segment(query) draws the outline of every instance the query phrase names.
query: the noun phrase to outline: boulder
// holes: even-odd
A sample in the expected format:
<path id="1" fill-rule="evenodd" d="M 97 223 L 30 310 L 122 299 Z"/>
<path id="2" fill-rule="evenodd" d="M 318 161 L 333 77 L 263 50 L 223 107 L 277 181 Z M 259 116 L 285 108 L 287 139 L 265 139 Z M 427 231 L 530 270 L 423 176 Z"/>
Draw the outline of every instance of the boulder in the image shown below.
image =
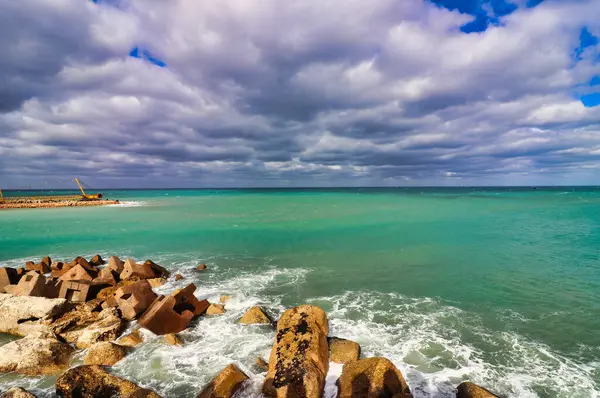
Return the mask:
<path id="1" fill-rule="evenodd" d="M 147 280 L 141 280 L 134 283 L 119 288 L 115 293 L 114 297 L 119 308 L 124 318 L 128 320 L 133 320 L 146 311 L 158 296 L 153 292 L 151 287 Z"/>
<path id="2" fill-rule="evenodd" d="M 337 382 L 338 391 L 337 398 L 363 397 L 368 398 L 392 397 L 399 398 L 413 398 L 410 390 L 401 373 L 392 362 L 385 358 L 379 357 L 362 359 L 357 361 L 351 361 L 344 364 L 341 375 Z"/>
<path id="3" fill-rule="evenodd" d="M 114 271 L 118 274 L 122 273 L 124 267 L 124 263 L 119 257 L 115 256 L 111 256 L 109 259 L 107 268 L 108 268 Z"/>
<path id="4" fill-rule="evenodd" d="M 269 365 L 263 358 L 259 357 L 258 357 L 255 362 L 255 367 L 261 372 L 267 372 L 269 369 Z"/>
<path id="5" fill-rule="evenodd" d="M 50 257 L 48 255 L 41 260 L 40 264 L 48 268 L 50 268 L 52 264 L 52 261 Z"/>
<path id="6" fill-rule="evenodd" d="M 0 395 L 0 398 L 36 398 L 35 395 L 34 395 L 30 393 L 26 390 L 20 387 L 14 387 L 5 392 L 4 394 Z"/>
<path id="7" fill-rule="evenodd" d="M 231 398 L 242 388 L 245 381 L 249 379 L 247 375 L 236 366 L 232 364 L 230 364 L 213 379 L 210 384 L 205 387 L 197 396 L 197 398 Z"/>
<path id="8" fill-rule="evenodd" d="M 167 278 L 170 276 L 170 272 L 168 270 L 161 266 L 153 262 L 153 261 L 149 259 L 144 262 L 144 265 L 150 266 L 151 268 L 154 272 L 156 276 L 156 277 L 163 278 Z"/>
<path id="9" fill-rule="evenodd" d="M 475 384 L 470 382 L 463 382 L 458 386 L 457 391 L 456 398 L 496 398 L 498 397 L 486 389 Z"/>
<path id="10" fill-rule="evenodd" d="M 93 271 L 97 271 L 86 259 L 80 256 L 77 256 L 73 261 L 72 263 L 75 267 L 75 265 L 79 265 L 86 269 Z"/>
<path id="11" fill-rule="evenodd" d="M 195 268 L 195 270 L 200 271 L 206 270 L 207 268 L 205 264 L 201 264 Z"/>
<path id="12" fill-rule="evenodd" d="M 339 338 L 335 337 L 328 338 L 329 345 L 329 349 L 330 361 L 338 363 L 343 364 L 350 361 L 356 361 L 360 358 L 361 348 L 359 344 L 353 341 Z"/>
<path id="13" fill-rule="evenodd" d="M 28 271 L 33 271 L 37 272 L 41 274 L 45 274 L 50 272 L 50 264 L 48 264 L 40 263 L 36 264 L 30 261 L 28 261 L 27 263 L 26 261 L 25 269 Z"/>
<path id="14" fill-rule="evenodd" d="M 89 348 L 84 359 L 84 365 L 96 365 L 111 366 L 118 362 L 126 356 L 127 352 L 126 348 L 120 345 L 105 341 L 103 342 L 96 343 Z"/>
<path id="15" fill-rule="evenodd" d="M 183 279 L 183 276 L 180 274 L 176 274 L 175 276 L 175 280 L 178 281 Z"/>
<path id="16" fill-rule="evenodd" d="M 46 280 L 45 276 L 38 273 L 34 271 L 29 271 L 20 279 L 17 285 L 11 285 L 5 286 L 4 290 L 8 293 L 13 295 L 20 296 L 28 296 L 45 297 L 46 291 Z"/>
<path id="17" fill-rule="evenodd" d="M 329 331 L 327 316 L 321 308 L 309 305 L 302 305 L 285 311 L 278 322 L 276 337 L 269 360 L 269 367 L 263 387 L 263 394 L 268 397 L 287 398 L 318 398 L 322 396 L 326 377 L 329 367 L 329 361 L 327 337 Z"/>
<path id="18" fill-rule="evenodd" d="M 0 294 L 0 333 L 6 333 L 19 336 L 24 336 L 34 331 L 47 330 L 49 329 L 42 323 L 56 317 L 61 315 L 70 309 L 69 304 L 63 299 L 49 299 L 41 297 L 24 297 L 14 296 L 7 294 Z"/>
<path id="19" fill-rule="evenodd" d="M 244 324 L 267 324 L 271 325 L 274 323 L 271 317 L 264 311 L 262 307 L 258 306 L 255 306 L 251 308 L 243 315 L 239 321 L 239 323 Z"/>
<path id="20" fill-rule="evenodd" d="M 0 372 L 4 373 L 13 372 L 32 376 L 37 375 L 48 375 L 58 373 L 67 367 L 71 356 L 74 350 L 70 345 L 61 342 L 50 334 L 46 333 L 36 333 L 18 340 L 8 343 L 0 347 Z"/>
<path id="21" fill-rule="evenodd" d="M 17 285 L 21 277 L 18 273 L 16 269 L 7 267 L 0 268 L 0 294 L 5 292 L 4 287 L 10 285 Z"/>
<path id="22" fill-rule="evenodd" d="M 53 261 L 50 266 L 51 271 L 58 270 L 62 270 L 64 266 L 64 264 L 63 262 L 59 262 Z"/>
<path id="23" fill-rule="evenodd" d="M 97 312 L 85 306 L 81 306 L 74 310 L 53 321 L 48 323 L 48 327 L 67 342 L 76 344 L 77 348 L 86 348 L 100 341 L 111 341 L 116 339 L 121 333 L 124 327 L 124 322 L 118 315 L 118 310 L 111 308 Z"/>
<path id="24" fill-rule="evenodd" d="M 117 342 L 119 345 L 129 347 L 134 347 L 143 342 L 143 338 L 140 333 L 139 329 L 135 329 L 135 330 L 131 332 L 131 333 L 120 338 Z"/>
<path id="25" fill-rule="evenodd" d="M 97 298 L 100 298 L 104 300 L 108 300 L 109 298 L 114 297 L 114 295 L 119 288 L 138 282 L 141 279 L 137 278 L 133 278 L 126 280 L 122 280 L 115 285 L 116 286 L 110 286 L 103 289 L 97 294 Z"/>
<path id="26" fill-rule="evenodd" d="M 211 316 L 224 314 L 226 312 L 223 304 L 213 304 L 211 303 L 207 309 L 205 314 Z"/>
<path id="27" fill-rule="evenodd" d="M 158 278 L 146 279 L 152 288 L 157 288 L 163 285 L 167 282 L 167 279 L 166 279 L 162 277 Z"/>
<path id="28" fill-rule="evenodd" d="M 97 277 L 93 280 L 93 282 L 106 284 L 111 286 L 115 286 L 119 282 L 120 278 L 118 273 L 117 273 L 113 270 L 107 267 L 105 267 L 99 272 Z"/>
<path id="29" fill-rule="evenodd" d="M 120 280 L 125 280 L 134 277 L 141 279 L 152 279 L 156 277 L 156 275 L 154 271 L 150 265 L 142 264 L 137 264 L 133 259 L 129 258 L 125 262 L 123 269 L 120 275 Z"/>
<path id="30" fill-rule="evenodd" d="M 180 308 L 184 308 L 188 309 L 193 312 L 195 316 L 199 316 L 203 314 L 209 307 L 210 303 L 206 300 L 198 300 L 193 293 L 196 289 L 195 284 L 188 284 L 185 288 L 176 290 L 170 295 L 175 298 L 177 303 L 176 307 Z"/>
<path id="31" fill-rule="evenodd" d="M 60 292 L 62 285 L 63 281 L 54 279 L 46 279 L 43 296 L 47 298 L 59 298 Z"/>
<path id="32" fill-rule="evenodd" d="M 220 302 L 221 304 L 225 304 L 231 299 L 231 295 L 224 295 L 220 297 Z"/>
<path id="33" fill-rule="evenodd" d="M 99 254 L 96 254 L 89 262 L 89 264 L 93 266 L 97 266 L 104 265 L 105 263 L 105 262 Z"/>
<path id="34" fill-rule="evenodd" d="M 68 370 L 59 377 L 56 382 L 56 391 L 57 395 L 63 398 L 104 397 L 139 398 L 160 398 L 160 396 L 151 390 L 142 388 L 135 384 L 127 380 L 114 376 L 110 374 L 100 366 L 96 365 L 83 365 Z"/>
<path id="35" fill-rule="evenodd" d="M 183 341 L 180 339 L 178 335 L 173 333 L 171 333 L 164 335 L 164 338 L 163 338 L 166 343 L 170 345 L 183 345 Z"/>
<path id="36" fill-rule="evenodd" d="M 139 325 L 153 332 L 154 334 L 161 335 L 180 332 L 185 329 L 195 315 L 190 309 L 183 306 L 176 307 L 177 303 L 176 299 L 171 296 L 164 296 L 160 295 L 154 302 L 148 310 L 142 315 L 138 321 Z"/>
<path id="37" fill-rule="evenodd" d="M 68 280 L 66 281 L 62 281 L 62 286 L 60 287 L 59 298 L 63 298 L 71 302 L 84 302 L 90 300 L 95 299 L 100 291 L 109 286 L 107 283 L 90 281 L 91 280 Z"/>
<path id="38" fill-rule="evenodd" d="M 77 264 L 64 273 L 58 278 L 63 281 L 91 281 L 97 277 L 97 272 L 94 270 L 88 269 L 79 264 Z"/>

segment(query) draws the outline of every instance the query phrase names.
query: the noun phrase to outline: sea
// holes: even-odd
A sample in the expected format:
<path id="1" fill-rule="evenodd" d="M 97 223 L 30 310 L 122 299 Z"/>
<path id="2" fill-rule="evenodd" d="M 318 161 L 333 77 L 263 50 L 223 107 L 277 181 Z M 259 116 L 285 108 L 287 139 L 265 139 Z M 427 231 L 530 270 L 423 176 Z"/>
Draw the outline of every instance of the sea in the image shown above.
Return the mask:
<path id="1" fill-rule="evenodd" d="M 200 318 L 181 334 L 184 346 L 169 346 L 144 329 L 145 342 L 109 371 L 154 390 L 164 397 L 193 397 L 223 368 L 233 362 L 251 377 L 241 397 L 259 397 L 264 374 L 253 365 L 257 357 L 268 359 L 275 332 L 265 326 L 242 326 L 235 322 L 250 306 L 261 305 L 276 318 L 287 308 L 308 303 L 325 309 L 330 323 L 330 335 L 358 341 L 364 357 L 381 356 L 389 358 L 403 373 L 415 397 L 455 397 L 455 388 L 461 381 L 473 381 L 504 397 L 600 397 L 600 187 L 520 188 L 430 188 L 119 190 L 104 190 L 105 198 L 121 200 L 118 206 L 0 211 L 0 266 L 23 266 L 26 260 L 38 261 L 46 254 L 57 260 L 72 260 L 75 256 L 116 255 L 141 261 L 150 259 L 185 277 L 181 281 L 170 280 L 156 291 L 165 294 L 194 282 L 197 296 L 217 303 L 221 295 L 231 295 L 224 316 Z M 41 397 L 53 397 L 55 377 L 26 377 L 8 374 L 0 375 L 0 389 L 21 385 Z M 342 366 L 331 364 L 324 397 L 336 397 L 335 381 Z M 193 270 L 201 262 L 207 265 L 205 273 Z M 83 354 L 78 352 L 73 363 L 82 363 Z M 0 345 L 15 337 L 1 336 Z M 26 194 L 56 194 L 60 192 L 46 191 Z M 24 192 L 4 192 L 8 196 Z"/>

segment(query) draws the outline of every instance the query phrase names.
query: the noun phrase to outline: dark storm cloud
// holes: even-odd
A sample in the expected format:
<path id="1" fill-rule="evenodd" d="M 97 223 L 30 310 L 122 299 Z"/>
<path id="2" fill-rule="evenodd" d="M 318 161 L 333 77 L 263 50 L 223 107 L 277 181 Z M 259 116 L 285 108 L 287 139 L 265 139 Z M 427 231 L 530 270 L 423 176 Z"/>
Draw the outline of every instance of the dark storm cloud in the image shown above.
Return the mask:
<path id="1" fill-rule="evenodd" d="M 26 0 L 0 3 L 0 142 L 0 186 L 37 185 L 78 176 L 98 186 L 213 186 L 511 184 L 543 182 L 600 183 L 600 107 L 585 108 L 577 96 L 591 91 L 585 86 L 600 73 L 598 45 L 581 46 L 580 37 L 584 28 L 592 35 L 600 35 L 600 3 L 593 1 L 546 1 L 531 9 L 521 0 L 513 12 L 493 11 L 487 31 L 465 34 L 462 30 L 482 9 L 468 15 L 421 0 L 328 1 L 227 0 L 222 3 L 154 0 L 84 1 Z M 166 64 L 128 56 L 137 47 Z"/>

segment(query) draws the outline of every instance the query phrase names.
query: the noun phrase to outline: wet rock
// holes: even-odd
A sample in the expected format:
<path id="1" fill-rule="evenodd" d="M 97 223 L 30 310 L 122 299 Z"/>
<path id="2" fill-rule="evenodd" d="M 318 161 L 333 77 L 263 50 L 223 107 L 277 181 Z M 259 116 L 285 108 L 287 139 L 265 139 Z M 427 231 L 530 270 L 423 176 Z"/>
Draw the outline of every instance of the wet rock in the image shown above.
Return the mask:
<path id="1" fill-rule="evenodd" d="M 264 311 L 262 307 L 258 306 L 254 306 L 247 311 L 241 318 L 238 323 L 245 324 L 268 324 L 272 325 L 273 321 L 271 317 Z"/>
<path id="2" fill-rule="evenodd" d="M 115 256 L 111 256 L 109 259 L 107 268 L 108 268 L 114 271 L 118 274 L 122 273 L 124 267 L 124 263 L 119 257 Z"/>
<path id="3" fill-rule="evenodd" d="M 166 334 L 163 339 L 164 339 L 165 342 L 170 345 L 183 345 L 183 341 L 180 339 L 178 335 L 173 333 L 168 333 L 170 334 Z"/>
<path id="4" fill-rule="evenodd" d="M 255 367 L 261 372 L 266 372 L 269 370 L 269 366 L 268 364 L 263 358 L 259 357 L 258 357 L 255 362 Z"/>
<path id="5" fill-rule="evenodd" d="M 220 297 L 220 302 L 221 304 L 225 304 L 231 299 L 231 295 L 224 295 Z"/>
<path id="6" fill-rule="evenodd" d="M 138 345 L 144 341 L 138 328 L 129 334 L 124 336 L 120 338 L 117 342 L 120 346 L 134 347 Z"/>
<path id="7" fill-rule="evenodd" d="M 176 308 L 186 308 L 193 312 L 195 316 L 199 316 L 206 312 L 210 304 L 207 300 L 198 300 L 193 293 L 196 289 L 195 284 L 188 284 L 185 288 L 176 290 L 170 295 L 176 299 Z"/>
<path id="8" fill-rule="evenodd" d="M 69 304 L 63 299 L 49 299 L 41 297 L 23 297 L 6 294 L 0 294 L 0 333 L 6 333 L 19 336 L 24 336 L 35 331 L 48 330 L 48 327 L 41 323 L 61 315 L 70 309 Z"/>
<path id="9" fill-rule="evenodd" d="M 95 270 L 88 269 L 79 264 L 77 264 L 61 275 L 59 279 L 63 281 L 91 281 L 96 278 L 98 274 Z"/>
<path id="10" fill-rule="evenodd" d="M 171 296 L 159 296 L 147 311 L 142 315 L 138 321 L 139 325 L 153 332 L 154 334 L 161 335 L 180 332 L 185 329 L 194 316 L 193 307 L 181 306 L 177 307 L 177 302 L 175 298 Z"/>
<path id="11" fill-rule="evenodd" d="M 154 273 L 157 278 L 167 278 L 170 276 L 170 272 L 165 268 L 153 262 L 153 261 L 149 259 L 144 262 L 144 265 L 149 266 L 150 266 Z"/>
<path id="12" fill-rule="evenodd" d="M 224 305 L 220 304 L 213 304 L 211 303 L 207 309 L 206 311 L 206 315 L 212 316 L 216 315 L 220 315 L 225 313 L 225 310 Z"/>
<path id="13" fill-rule="evenodd" d="M 183 279 L 183 276 L 180 274 L 176 274 L 175 276 L 175 280 L 178 281 Z"/>
<path id="14" fill-rule="evenodd" d="M 127 351 L 125 347 L 109 342 L 100 342 L 91 346 L 88 350 L 84 359 L 84 365 L 96 365 L 111 366 L 118 362 L 127 355 Z"/>
<path id="15" fill-rule="evenodd" d="M 206 270 L 207 268 L 205 264 L 201 264 L 195 268 L 195 270 L 200 271 Z"/>
<path id="16" fill-rule="evenodd" d="M 133 320 L 146 311 L 158 296 L 152 291 L 152 288 L 147 280 L 141 280 L 118 289 L 115 293 L 114 297 L 119 308 L 124 318 L 128 320 Z"/>
<path id="17" fill-rule="evenodd" d="M 376 357 L 347 362 L 343 368 L 342 373 L 337 382 L 338 392 L 337 398 L 365 397 L 370 398 L 390 397 L 401 398 L 412 398 L 412 394 L 401 373 L 392 362 L 385 358 Z"/>
<path id="18" fill-rule="evenodd" d="M 146 279 L 152 288 L 157 288 L 163 285 L 167 282 L 167 279 L 161 277 L 161 278 Z"/>
<path id="19" fill-rule="evenodd" d="M 116 313 L 113 308 L 112 309 L 104 310 L 99 314 L 100 319 L 82 330 L 75 344 L 79 348 L 85 348 L 89 347 L 95 343 L 102 341 L 109 341 L 116 340 L 121 334 L 125 326 L 124 322 Z"/>
<path id="20" fill-rule="evenodd" d="M 76 344 L 77 348 L 86 348 L 99 341 L 111 341 L 116 339 L 121 333 L 124 327 L 124 322 L 118 315 L 117 309 L 105 309 L 99 312 L 91 311 L 87 307 L 81 306 L 75 310 L 67 313 L 59 318 L 48 323 L 48 327 L 67 342 Z"/>
<path id="21" fill-rule="evenodd" d="M 242 388 L 245 381 L 248 380 L 248 376 L 235 365 L 229 365 L 215 377 L 215 379 L 201 391 L 197 398 L 230 398 L 234 396 L 234 394 Z"/>
<path id="22" fill-rule="evenodd" d="M 263 394 L 268 397 L 287 398 L 298 398 L 302 397 L 317 398 L 322 396 L 326 376 L 329 366 L 329 359 L 327 337 L 329 331 L 327 317 L 324 311 L 317 307 L 309 305 L 303 305 L 285 311 L 278 322 L 276 337 L 269 360 L 269 369 L 263 387 Z"/>
<path id="23" fill-rule="evenodd" d="M 470 382 L 463 382 L 458 386 L 456 398 L 496 398 L 498 397 L 486 389 L 475 384 Z"/>
<path id="24" fill-rule="evenodd" d="M 123 270 L 120 275 L 120 279 L 123 280 L 129 279 L 133 277 L 136 277 L 140 279 L 152 279 L 157 276 L 154 271 L 150 265 L 142 264 L 137 264 L 133 259 L 129 258 L 125 261 Z"/>
<path id="25" fill-rule="evenodd" d="M 28 375 L 46 375 L 60 373 L 68 364 L 74 349 L 69 345 L 61 342 L 55 338 L 48 334 L 34 334 L 12 342 L 11 342 L 0 347 L 0 372 L 4 373 L 13 372 Z"/>
<path id="26" fill-rule="evenodd" d="M 4 287 L 10 285 L 17 285 L 21 277 L 18 273 L 16 269 L 8 267 L 3 267 L 5 268 L 0 268 L 0 294 L 5 292 Z"/>
<path id="27" fill-rule="evenodd" d="M 142 388 L 135 384 L 127 380 L 114 376 L 110 374 L 100 366 L 96 365 L 83 365 L 68 370 L 57 379 L 56 386 L 56 394 L 62 398 L 107 397 L 136 398 L 160 398 L 160 396 L 151 390 Z"/>
<path id="28" fill-rule="evenodd" d="M 34 395 L 30 393 L 26 390 L 20 387 L 14 387 L 5 392 L 4 394 L 0 395 L 0 398 L 36 398 L 35 395 Z"/>
<path id="29" fill-rule="evenodd" d="M 356 361 L 360 358 L 361 348 L 359 344 L 353 341 L 339 338 L 335 337 L 328 338 L 329 345 L 330 361 L 338 363 L 343 364 L 350 361 Z"/>
<path id="30" fill-rule="evenodd" d="M 96 254 L 89 262 L 89 264 L 93 266 L 97 266 L 104 265 L 105 263 L 105 262 L 99 254 Z"/>

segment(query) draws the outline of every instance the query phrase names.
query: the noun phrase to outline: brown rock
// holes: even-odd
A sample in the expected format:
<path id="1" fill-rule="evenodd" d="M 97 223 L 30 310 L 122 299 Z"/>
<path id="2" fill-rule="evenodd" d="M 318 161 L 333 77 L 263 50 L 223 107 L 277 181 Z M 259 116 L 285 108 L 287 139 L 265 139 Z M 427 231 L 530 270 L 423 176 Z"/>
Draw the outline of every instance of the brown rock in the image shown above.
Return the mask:
<path id="1" fill-rule="evenodd" d="M 153 261 L 149 259 L 144 262 L 144 265 L 150 266 L 151 268 L 154 272 L 156 277 L 164 278 L 168 278 L 170 276 L 170 272 L 168 270 L 161 266 L 153 262 Z"/>
<path id="2" fill-rule="evenodd" d="M 206 270 L 207 268 L 205 264 L 201 264 L 195 268 L 195 270 L 200 271 Z"/>
<path id="3" fill-rule="evenodd" d="M 198 394 L 197 398 L 232 398 L 236 392 L 242 388 L 245 381 L 248 380 L 248 376 L 236 366 L 232 364 L 230 364 L 213 379 L 213 381 L 208 385 Z"/>
<path id="4" fill-rule="evenodd" d="M 92 310 L 87 306 L 81 306 L 72 311 L 68 312 L 59 318 L 48 323 L 48 328 L 69 343 L 75 343 L 78 348 L 86 348 L 100 341 L 111 341 L 116 339 L 121 333 L 124 327 L 124 323 L 118 315 L 118 311 L 111 308 L 96 312 Z"/>
<path id="5" fill-rule="evenodd" d="M 52 261 L 50 257 L 48 256 L 47 256 L 43 258 L 40 263 L 41 264 L 46 267 L 49 268 L 51 267 Z"/>
<path id="6" fill-rule="evenodd" d="M 41 274 L 45 274 L 50 272 L 50 266 L 43 263 L 36 264 L 30 261 L 29 260 L 26 264 L 25 269 L 28 271 L 35 271 Z"/>
<path id="7" fill-rule="evenodd" d="M 62 281 L 59 294 L 59 298 L 63 298 L 71 302 L 84 302 L 90 300 L 95 299 L 100 291 L 109 286 L 108 284 L 101 282 L 95 282 L 87 280 L 68 280 L 66 281 Z"/>
<path id="8" fill-rule="evenodd" d="M 8 267 L 3 267 L 5 268 L 0 268 L 0 294 L 5 292 L 4 287 L 10 285 L 17 285 L 20 279 L 20 277 L 16 269 Z"/>
<path id="9" fill-rule="evenodd" d="M 209 307 L 210 303 L 206 300 L 199 300 L 195 297 L 194 292 L 196 288 L 194 284 L 190 284 L 182 289 L 178 289 L 170 295 L 176 299 L 176 308 L 181 309 L 187 309 L 193 312 L 195 316 L 199 316 L 206 312 Z"/>
<path id="10" fill-rule="evenodd" d="M 109 259 L 107 268 L 108 268 L 114 271 L 118 274 L 122 273 L 124 267 L 124 263 L 119 257 L 115 256 L 111 256 Z"/>
<path id="11" fill-rule="evenodd" d="M 114 298 L 116 297 L 109 297 L 108 299 L 103 301 L 101 305 L 102 309 L 113 308 L 118 308 L 118 304 L 116 299 Z"/>
<path id="12" fill-rule="evenodd" d="M 108 309 L 102 311 L 99 315 L 100 319 L 82 330 L 75 344 L 79 348 L 85 348 L 89 347 L 95 343 L 103 341 L 109 341 L 116 340 L 121 334 L 125 326 L 124 322 L 118 315 L 114 309 Z"/>
<path id="13" fill-rule="evenodd" d="M 105 262 L 99 254 L 96 254 L 89 262 L 89 264 L 93 266 L 97 266 L 104 265 L 105 263 Z"/>
<path id="14" fill-rule="evenodd" d="M 53 261 L 50 266 L 51 271 L 58 270 L 62 270 L 63 266 L 64 268 L 64 263 L 62 262 L 57 262 Z"/>
<path id="15" fill-rule="evenodd" d="M 242 317 L 239 321 L 239 323 L 244 324 L 273 324 L 273 321 L 269 315 L 259 306 L 254 306 L 247 311 Z"/>
<path id="16" fill-rule="evenodd" d="M 91 270 L 89 271 L 94 271 L 95 269 L 86 259 L 80 256 L 77 256 L 73 261 L 73 265 L 79 265 L 86 269 Z"/>
<path id="17" fill-rule="evenodd" d="M 412 394 L 401 373 L 392 362 L 385 358 L 376 357 L 347 362 L 343 368 L 342 373 L 337 382 L 338 390 L 338 398 L 364 397 L 366 398 L 393 397 L 400 398 L 412 398 Z"/>
<path id="18" fill-rule="evenodd" d="M 142 315 L 138 321 L 139 325 L 149 330 L 158 335 L 162 335 L 170 333 L 177 333 L 185 329 L 194 316 L 194 312 L 190 311 L 190 308 L 184 307 L 176 307 L 177 301 L 174 297 L 160 295 L 154 302 L 148 310 Z"/>
<path id="19" fill-rule="evenodd" d="M 119 308 L 124 318 L 128 320 L 134 320 L 145 311 L 147 310 L 157 297 L 147 280 L 141 280 L 134 283 L 119 288 L 115 293 L 114 297 Z"/>
<path id="20" fill-rule="evenodd" d="M 178 335 L 173 333 L 169 333 L 169 334 L 164 335 L 164 340 L 167 344 L 172 345 L 183 345 L 183 341 L 180 339 Z"/>
<path id="21" fill-rule="evenodd" d="M 180 274 L 176 274 L 175 276 L 175 280 L 178 281 L 183 279 L 183 276 Z"/>
<path id="22" fill-rule="evenodd" d="M 100 271 L 98 275 L 93 281 L 97 283 L 102 283 L 107 284 L 111 286 L 115 286 L 119 281 L 120 280 L 119 275 L 113 270 L 107 267 L 106 267 L 101 270 Z"/>
<path id="23" fill-rule="evenodd" d="M 122 346 L 109 342 L 100 342 L 91 346 L 88 350 L 84 359 L 84 365 L 96 365 L 111 366 L 123 359 L 127 354 L 127 350 Z"/>
<path id="24" fill-rule="evenodd" d="M 14 387 L 5 392 L 4 394 L 0 395 L 0 398 L 36 398 L 35 395 L 34 395 L 30 393 L 26 390 L 20 387 Z"/>
<path id="25" fill-rule="evenodd" d="M 329 364 L 327 337 L 329 329 L 327 317 L 324 311 L 317 307 L 309 305 L 303 305 L 285 311 L 278 322 L 276 338 L 269 361 L 269 369 L 263 387 L 263 394 L 268 397 L 287 398 L 318 398 L 322 396 Z"/>
<path id="26" fill-rule="evenodd" d="M 152 279 L 156 277 L 156 275 L 154 271 L 150 265 L 142 264 L 137 264 L 133 259 L 129 258 L 125 262 L 123 270 L 120 275 L 120 279 L 124 280 L 128 279 L 132 277 L 136 277 L 140 279 Z"/>
<path id="27" fill-rule="evenodd" d="M 258 357 L 255 362 L 255 365 L 258 370 L 262 372 L 266 372 L 269 370 L 269 366 L 267 362 L 262 358 L 260 357 Z"/>
<path id="28" fill-rule="evenodd" d="M 160 398 L 160 396 L 151 390 L 142 388 L 127 380 L 114 376 L 110 374 L 100 366 L 96 365 L 84 365 L 70 369 L 60 376 L 56 382 L 56 391 L 57 395 L 63 398 L 104 397 L 139 398 Z"/>
<path id="29" fill-rule="evenodd" d="M 62 282 L 61 280 L 51 279 L 47 279 L 45 283 L 44 291 L 44 295 L 42 296 L 49 298 L 58 298 L 62 286 Z"/>
<path id="30" fill-rule="evenodd" d="M 463 382 L 458 386 L 456 398 L 496 398 L 498 397 L 486 389 L 475 384 L 470 382 Z"/>
<path id="31" fill-rule="evenodd" d="M 114 295 L 119 288 L 135 283 L 141 279 L 138 278 L 133 278 L 126 280 L 122 280 L 119 282 L 114 286 L 107 287 L 103 289 L 97 294 L 97 298 L 102 298 L 100 299 L 106 300 L 114 296 Z"/>
<path id="32" fill-rule="evenodd" d="M 130 347 L 134 347 L 143 342 L 143 338 L 140 333 L 139 329 L 136 329 L 129 334 L 122 337 L 117 341 L 118 344 L 124 346 Z"/>
<path id="33" fill-rule="evenodd" d="M 360 359 L 361 348 L 359 344 L 350 340 L 343 339 L 335 337 L 328 338 L 329 345 L 330 361 L 338 363 L 343 364 L 350 361 L 356 361 Z"/>
<path id="34" fill-rule="evenodd" d="M 225 310 L 224 305 L 220 304 L 213 304 L 211 303 L 207 309 L 205 314 L 211 316 L 216 315 L 220 315 L 225 313 Z"/>
<path id="35" fill-rule="evenodd" d="M 224 295 L 220 297 L 220 302 L 221 304 L 225 304 L 231 299 L 231 295 Z"/>
<path id="36" fill-rule="evenodd" d="M 79 264 L 77 264 L 62 275 L 59 279 L 63 281 L 92 281 L 98 274 L 94 271 L 86 268 Z"/>
<path id="37" fill-rule="evenodd" d="M 31 296 L 44 297 L 46 290 L 46 280 L 45 276 L 38 273 L 34 271 L 29 271 L 22 277 L 17 285 L 8 285 L 3 288 L 7 293 L 19 296 Z"/>
<path id="38" fill-rule="evenodd" d="M 161 277 L 159 278 L 146 279 L 152 288 L 157 288 L 163 285 L 167 282 L 167 279 Z"/>
<path id="39" fill-rule="evenodd" d="M 50 334 L 36 334 L 25 337 L 19 340 L 13 341 L 0 347 L 0 372 L 4 373 L 13 372 L 28 375 L 42 375 L 55 374 L 61 371 L 67 366 L 73 351 L 72 347 L 59 341 Z"/>

